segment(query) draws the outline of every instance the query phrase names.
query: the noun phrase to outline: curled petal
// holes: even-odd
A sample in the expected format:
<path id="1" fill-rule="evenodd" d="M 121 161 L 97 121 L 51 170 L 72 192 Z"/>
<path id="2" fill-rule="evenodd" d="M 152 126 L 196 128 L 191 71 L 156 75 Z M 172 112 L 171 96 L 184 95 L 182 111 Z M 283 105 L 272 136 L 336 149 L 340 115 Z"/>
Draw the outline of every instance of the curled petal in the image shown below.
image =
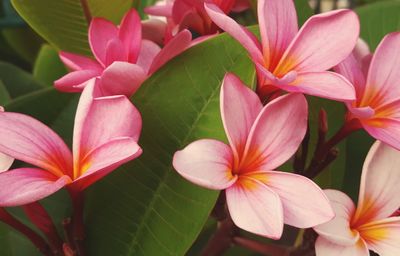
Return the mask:
<path id="1" fill-rule="evenodd" d="M 0 207 L 11 207 L 25 205 L 42 199 L 54 193 L 71 182 L 71 179 L 66 175 L 58 177 L 49 172 L 40 169 L 32 168 L 19 168 L 21 169 L 16 169 L 0 174 Z"/>
<path id="2" fill-rule="evenodd" d="M 70 69 L 74 71 L 83 70 L 95 70 L 99 72 L 101 72 L 102 68 L 102 66 L 96 61 L 90 58 L 83 56 L 71 53 L 60 51 L 59 56 L 62 62 Z"/>
<path id="3" fill-rule="evenodd" d="M 237 226 L 247 231 L 273 239 L 278 239 L 281 237 L 283 230 L 283 213 L 282 204 L 277 194 L 265 185 L 255 179 L 246 177 L 241 177 L 235 184 L 226 190 L 226 198 L 229 211 L 233 221 Z"/>
<path id="4" fill-rule="evenodd" d="M 225 144 L 216 140 L 202 139 L 204 140 L 199 140 L 192 143 L 182 150 L 178 151 L 174 154 L 173 163 L 174 168 L 185 178 L 193 183 L 210 189 L 214 189 L 218 190 L 225 189 L 232 185 L 238 178 L 232 175 L 232 168 L 233 158 L 231 149 Z"/>
<path id="5" fill-rule="evenodd" d="M 104 95 L 124 95 L 128 97 L 132 96 L 137 90 L 143 82 L 147 77 L 145 72 L 139 65 L 133 64 L 126 62 L 121 62 L 117 61 L 112 64 L 108 67 L 106 69 L 101 76 L 101 80 L 99 84 L 101 89 Z"/>
<path id="6" fill-rule="evenodd" d="M 393 119 L 387 118 L 381 118 L 372 118 L 368 119 L 362 123 L 364 128 L 370 135 L 376 139 L 381 141 L 399 150 L 400 150 L 400 120 Z M 400 115 L 400 108 L 397 106 L 396 112 Z"/>
<path id="7" fill-rule="evenodd" d="M 92 70 L 79 70 L 81 71 L 77 71 L 71 72 L 59 79 L 54 82 L 54 86 L 59 90 L 65 92 L 82 92 L 83 89 L 89 81 L 90 80 L 95 77 L 100 75 L 102 73 Z"/>

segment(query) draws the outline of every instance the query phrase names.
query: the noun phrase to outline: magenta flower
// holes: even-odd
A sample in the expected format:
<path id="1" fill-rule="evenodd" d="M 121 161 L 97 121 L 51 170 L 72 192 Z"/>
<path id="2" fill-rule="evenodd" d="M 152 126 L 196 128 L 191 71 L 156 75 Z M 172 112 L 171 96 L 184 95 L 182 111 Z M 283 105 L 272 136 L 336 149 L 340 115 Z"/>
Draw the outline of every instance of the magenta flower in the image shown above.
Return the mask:
<path id="1" fill-rule="evenodd" d="M 73 138 L 73 154 L 58 135 L 44 124 L 28 116 L 22 114 L 7 112 L 0 114 L 0 152 L 37 167 L 29 167 L 10 170 L 0 174 L 0 207 L 24 205 L 44 198 L 66 186 L 73 191 L 79 192 L 117 168 L 122 164 L 139 156 L 142 151 L 137 143 L 141 129 L 141 115 L 125 96 L 96 97 L 99 93 L 95 86 L 95 80 L 91 80 L 81 95 L 76 115 Z"/>
<path id="2" fill-rule="evenodd" d="M 215 4 L 206 3 L 205 7 L 212 21 L 241 43 L 245 47 L 256 66 L 258 77 L 258 94 L 263 99 L 267 98 L 274 92 L 281 89 L 291 92 L 298 92 L 340 101 L 354 100 L 355 94 L 353 86 L 341 76 L 328 70 L 343 60 L 350 54 L 356 43 L 359 32 L 359 24 L 356 14 L 349 10 L 338 10 L 312 16 L 299 31 L 298 28 L 296 11 L 292 0 L 258 0 L 258 15 L 261 38 L 261 45 L 255 36 L 245 28 L 241 26 L 228 16 Z"/>
<path id="3" fill-rule="evenodd" d="M 273 171 L 285 162 L 295 153 L 305 134 L 307 126 L 307 103 L 305 97 L 301 94 L 288 94 L 272 101 L 264 107 L 255 93 L 244 85 L 237 77 L 231 74 L 226 74 L 221 89 L 220 99 L 221 115 L 230 146 L 216 140 L 206 139 L 195 141 L 182 150 L 175 153 L 173 161 L 173 165 L 178 172 L 188 180 L 196 184 L 210 189 L 225 190 L 228 208 L 233 221 L 238 227 L 254 233 L 275 239 L 280 239 L 284 223 L 297 227 L 304 228 L 311 227 L 328 221 L 334 217 L 333 212 L 328 200 L 321 189 L 312 181 L 302 176 L 290 173 Z"/>
<path id="4" fill-rule="evenodd" d="M 326 194 L 330 199 L 336 214 L 335 218 L 329 222 L 321 225 L 314 228 L 319 235 L 315 245 L 317 256 L 366 256 L 370 255 L 368 250 L 374 251 L 380 255 L 400 255 L 400 217 L 392 217 L 400 205 L 400 167 L 400 152 L 381 142 L 376 142 L 372 147 L 364 163 L 357 208 L 349 197 L 345 194 L 339 191 L 333 190 L 326 190 Z"/>
<path id="5" fill-rule="evenodd" d="M 66 75 L 55 82 L 55 87 L 61 91 L 72 92 L 81 92 L 89 80 L 95 77 L 99 77 L 101 81 L 99 85 L 104 95 L 122 95 L 131 96 L 140 86 L 145 79 L 168 61 L 185 50 L 189 45 L 191 41 L 191 33 L 185 30 L 180 33 L 161 50 L 158 45 L 151 41 L 142 38 L 142 27 L 139 15 L 137 14 L 136 10 L 132 9 L 124 17 L 119 28 L 111 22 L 102 18 L 94 18 L 91 22 L 89 29 L 89 41 L 95 60 L 87 57 L 65 52 L 60 52 L 60 58 L 64 63 L 72 72 Z"/>
<path id="6" fill-rule="evenodd" d="M 212 35 L 218 33 L 218 28 L 209 18 L 204 8 L 205 0 L 167 0 L 162 4 L 158 4 L 145 8 L 145 13 L 155 16 L 160 16 L 166 18 L 167 25 L 165 33 L 165 42 L 167 42 L 173 38 L 179 31 L 186 29 L 190 30 L 201 36 Z M 246 9 L 250 6 L 248 0 L 210 0 L 209 2 L 216 4 L 224 13 L 228 14 L 232 11 L 242 11 Z"/>
<path id="7" fill-rule="evenodd" d="M 336 71 L 346 77 L 354 86 L 356 90 L 356 100 L 347 104 L 349 112 L 348 119 L 358 119 L 363 127 L 371 136 L 388 144 L 400 150 L 400 92 L 399 88 L 400 80 L 400 51 L 398 50 L 400 43 L 400 32 L 388 34 L 378 46 L 373 57 L 365 44 L 359 45 L 349 57 L 335 68 Z"/>

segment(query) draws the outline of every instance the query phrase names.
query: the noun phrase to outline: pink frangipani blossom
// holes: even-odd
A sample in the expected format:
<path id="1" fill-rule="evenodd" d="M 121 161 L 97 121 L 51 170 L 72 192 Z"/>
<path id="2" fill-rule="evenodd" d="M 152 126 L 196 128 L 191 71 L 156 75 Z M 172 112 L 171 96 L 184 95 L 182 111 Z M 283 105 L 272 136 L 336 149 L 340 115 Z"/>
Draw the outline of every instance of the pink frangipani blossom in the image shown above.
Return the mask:
<path id="1" fill-rule="evenodd" d="M 204 8 L 204 3 L 208 1 L 217 5 L 224 13 L 228 14 L 232 11 L 242 11 L 246 9 L 250 6 L 248 0 L 167 0 L 159 4 L 145 8 L 145 13 L 155 16 L 165 17 L 166 24 L 165 37 L 165 42 L 167 42 L 173 38 L 177 33 L 185 29 L 188 29 L 201 36 L 215 35 L 218 31 L 218 28 L 210 19 Z"/>
<path id="2" fill-rule="evenodd" d="M 266 99 L 280 89 L 290 92 L 298 92 L 330 99 L 342 101 L 350 101 L 355 99 L 354 87 L 340 75 L 327 70 L 338 64 L 350 54 L 356 43 L 359 33 L 359 22 L 356 14 L 350 10 L 338 10 L 312 16 L 299 31 L 298 28 L 296 10 L 292 0 L 258 0 L 258 16 L 261 38 L 261 43 L 251 32 L 228 16 L 216 4 L 206 3 L 205 8 L 213 22 L 241 43 L 248 52 L 256 67 L 258 78 L 258 85 L 257 92 L 262 99 Z"/>
<path id="3" fill-rule="evenodd" d="M 0 113 L 0 152 L 37 167 L 27 167 L 15 169 L 0 173 L 0 207 L 17 206 L 34 202 L 48 196 L 66 186 L 73 192 L 79 192 L 117 168 L 122 164 L 139 156 L 142 151 L 137 143 L 141 130 L 142 123 L 140 114 L 137 110 L 125 96 L 114 96 L 98 97 L 100 94 L 93 78 L 86 86 L 81 96 L 75 118 L 72 153 L 60 137 L 52 130 L 44 124 L 29 116 L 17 113 L 8 112 Z"/>
<path id="4" fill-rule="evenodd" d="M 220 109 L 225 131 L 229 141 L 229 146 L 219 141 L 211 139 L 204 139 L 193 142 L 182 150 L 175 153 L 173 160 L 173 166 L 184 178 L 196 184 L 210 189 L 225 190 L 228 208 L 234 223 L 239 227 L 250 232 L 275 239 L 280 239 L 284 223 L 301 228 L 311 227 L 328 221 L 335 216 L 327 198 L 322 191 L 313 181 L 299 175 L 273 170 L 285 162 L 295 153 L 305 134 L 307 126 L 307 103 L 305 97 L 301 94 L 289 94 L 278 98 L 272 101 L 264 107 L 256 94 L 242 83 L 236 76 L 228 73 L 225 77 L 221 88 L 220 99 Z"/>
<path id="5" fill-rule="evenodd" d="M 358 119 L 363 127 L 371 136 L 388 144 L 400 150 L 400 49 L 400 33 L 396 32 L 388 35 L 384 38 L 377 48 L 375 54 L 371 55 L 367 45 L 361 41 L 350 56 L 337 66 L 335 67 L 335 71 L 346 77 L 354 86 L 356 90 L 356 100 L 346 103 L 349 111 L 348 119 Z"/>
<path id="6" fill-rule="evenodd" d="M 125 95 L 129 97 L 138 89 L 145 79 L 157 70 L 168 61 L 185 50 L 189 45 L 191 41 L 191 33 L 186 30 L 181 32 L 171 41 L 161 49 L 156 43 L 146 39 L 142 39 L 142 26 L 140 18 L 136 10 L 132 9 L 124 17 L 119 27 L 115 26 L 112 22 L 102 18 L 93 18 L 90 24 L 89 31 L 89 41 L 91 49 L 95 59 L 66 52 L 61 52 L 60 57 L 63 62 L 72 72 L 55 81 L 55 87 L 61 91 L 70 92 L 81 92 L 89 80 L 95 77 L 100 78 L 99 87 L 104 95 Z"/>
<path id="7" fill-rule="evenodd" d="M 369 250 L 374 251 L 382 256 L 391 256 L 400 255 L 400 217 L 393 216 L 400 206 L 400 152 L 382 142 L 377 141 L 372 147 L 364 163 L 361 180 L 359 196 L 357 208 L 349 197 L 345 194 L 336 190 L 326 190 L 325 193 L 331 201 L 336 215 L 334 219 L 327 223 L 318 226 L 314 228 L 319 235 L 315 245 L 317 256 L 369 256 Z"/>

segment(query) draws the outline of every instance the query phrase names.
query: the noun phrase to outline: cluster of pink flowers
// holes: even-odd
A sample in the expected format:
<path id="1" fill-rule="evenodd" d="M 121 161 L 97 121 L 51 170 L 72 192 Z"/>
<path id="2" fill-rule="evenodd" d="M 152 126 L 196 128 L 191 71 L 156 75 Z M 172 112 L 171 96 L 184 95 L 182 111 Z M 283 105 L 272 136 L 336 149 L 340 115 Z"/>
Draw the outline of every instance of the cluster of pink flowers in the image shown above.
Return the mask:
<path id="1" fill-rule="evenodd" d="M 102 18 L 93 18 L 89 30 L 89 43 L 95 59 L 61 51 L 59 56 L 71 72 L 55 82 L 55 88 L 65 92 L 81 92 L 73 133 L 72 152 L 58 135 L 44 124 L 26 115 L 4 111 L 0 112 L 0 207 L 22 206 L 38 201 L 66 186 L 71 195 L 76 195 L 123 164 L 140 156 L 142 150 L 138 143 L 142 125 L 141 115 L 129 99 L 145 80 L 171 59 L 195 44 L 224 31 L 241 43 L 253 62 L 258 78 L 256 93 L 249 88 L 233 73 L 226 74 L 220 89 L 220 113 L 229 144 L 206 138 L 191 143 L 174 155 L 172 164 L 178 173 L 188 180 L 202 187 L 224 191 L 230 216 L 237 227 L 271 239 L 280 239 L 285 224 L 300 228 L 314 228 L 319 235 L 316 244 L 317 256 L 343 255 L 354 256 L 369 255 L 368 249 L 383 255 L 400 255 L 400 217 L 393 216 L 400 204 L 400 78 L 400 32 L 386 35 L 373 55 L 359 38 L 359 20 L 352 10 L 338 10 L 312 16 L 299 30 L 293 0 L 259 0 L 257 8 L 261 40 L 226 14 L 235 11 L 242 11 L 249 7 L 248 1 L 211 1 L 169 0 L 147 9 L 148 14 L 166 17 L 159 25 L 163 28 L 162 48 L 156 42 L 142 36 L 145 26 L 135 10 L 129 11 L 118 26 Z M 360 193 L 357 209 L 347 195 L 339 191 L 322 189 L 310 179 L 302 175 L 276 170 L 296 153 L 306 134 L 308 122 L 308 104 L 304 94 L 339 101 L 347 106 L 345 127 L 350 131 L 363 128 L 377 140 L 367 157 L 362 174 Z M 34 166 L 9 170 L 14 158 Z M 202 38 L 192 40 L 192 31 Z"/>

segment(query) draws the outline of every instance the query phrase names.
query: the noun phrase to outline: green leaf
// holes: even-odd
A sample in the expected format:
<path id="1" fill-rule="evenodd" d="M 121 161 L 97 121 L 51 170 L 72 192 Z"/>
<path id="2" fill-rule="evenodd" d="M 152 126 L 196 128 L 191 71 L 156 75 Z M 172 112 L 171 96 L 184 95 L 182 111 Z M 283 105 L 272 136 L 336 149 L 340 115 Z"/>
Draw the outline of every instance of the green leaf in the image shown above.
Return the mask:
<path id="1" fill-rule="evenodd" d="M 7 90 L 7 89 L 2 81 L 0 79 L 0 106 L 2 106 L 8 103 L 11 99 L 11 98 Z"/>
<path id="2" fill-rule="evenodd" d="M 60 78 L 67 73 L 67 71 L 64 65 L 59 58 L 58 53 L 52 46 L 46 44 L 42 46 L 35 62 L 33 74 L 36 79 L 44 84 L 49 86 L 53 86 L 55 80 Z"/>
<path id="3" fill-rule="evenodd" d="M 356 9 L 356 11 L 360 17 L 361 29 L 361 38 L 367 41 L 373 52 L 383 37 L 388 33 L 400 30 L 400 1 L 396 0 L 397 1 L 381 1 L 371 4 L 366 5 Z"/>
<path id="4" fill-rule="evenodd" d="M 27 27 L 21 28 L 6 28 L 1 31 L 4 37 L 7 42 L 21 58 L 30 63 L 33 64 L 36 57 L 43 41 L 34 31 Z"/>
<path id="5" fill-rule="evenodd" d="M 190 49 L 164 67 L 145 83 L 133 99 L 143 116 L 143 130 L 139 144 L 143 147 L 144 153 L 140 158 L 123 167 L 98 184 L 90 191 L 87 222 L 88 226 L 88 247 L 92 255 L 183 255 L 192 244 L 202 228 L 216 199 L 216 192 L 200 188 L 181 178 L 171 166 L 173 153 L 196 139 L 207 138 L 225 139 L 219 108 L 219 87 L 226 72 L 231 71 L 239 75 L 249 85 L 254 79 L 254 68 L 243 49 L 227 35 L 222 35 Z"/>
<path id="6" fill-rule="evenodd" d="M 38 82 L 28 73 L 11 64 L 0 61 L 0 79 L 7 90 L 11 98 L 15 98 L 22 95 L 44 88 L 44 85 Z"/>
<path id="7" fill-rule="evenodd" d="M 309 1 L 307 0 L 298 0 L 294 1 L 296 7 L 298 19 L 298 22 L 299 26 L 302 26 L 307 19 L 311 16 L 313 15 L 313 11 L 309 4 Z"/>
<path id="8" fill-rule="evenodd" d="M 91 55 L 87 37 L 88 24 L 83 7 L 82 3 L 86 3 L 89 8 L 89 11 L 92 17 L 104 17 L 118 23 L 126 11 L 132 6 L 133 0 L 62 0 L 12 0 L 12 4 L 17 11 L 34 30 L 51 44 L 58 49 L 81 54 Z"/>

